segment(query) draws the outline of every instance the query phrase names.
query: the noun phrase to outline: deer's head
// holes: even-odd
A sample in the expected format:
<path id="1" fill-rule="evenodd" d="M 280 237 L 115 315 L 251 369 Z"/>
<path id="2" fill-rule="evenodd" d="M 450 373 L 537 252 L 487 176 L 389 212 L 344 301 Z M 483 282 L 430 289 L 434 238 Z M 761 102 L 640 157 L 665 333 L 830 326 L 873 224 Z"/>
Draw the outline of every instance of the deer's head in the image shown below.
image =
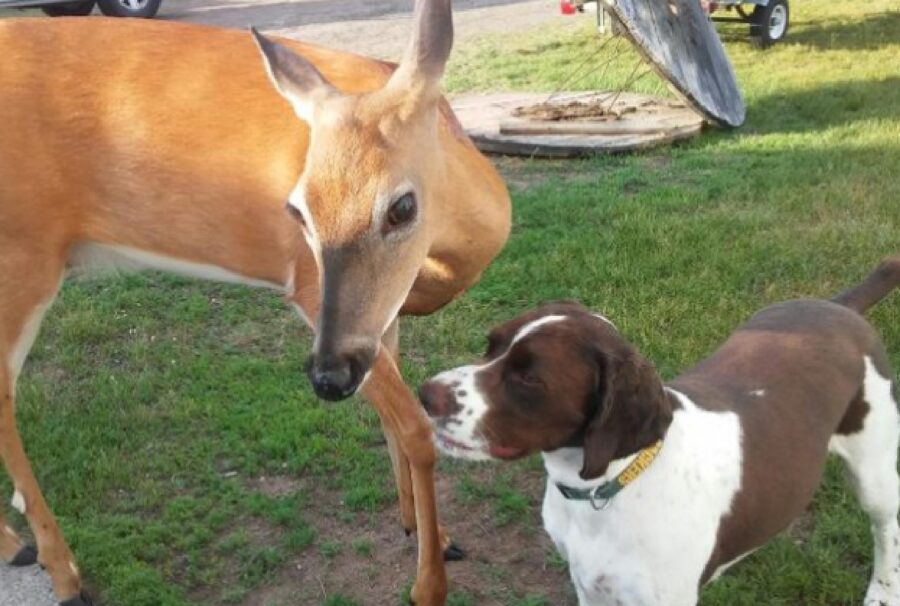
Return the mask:
<path id="1" fill-rule="evenodd" d="M 254 32 L 274 86 L 292 105 L 299 117 L 309 124 L 310 140 L 304 170 L 287 203 L 313 252 L 318 265 L 321 293 L 314 348 L 308 362 L 308 374 L 318 396 L 337 401 L 356 392 L 371 367 L 382 337 L 404 303 L 430 247 L 435 227 L 428 222 L 436 203 L 434 190 L 443 186 L 437 136 L 441 78 L 452 44 L 453 33 L 450 0 L 417 0 L 413 39 L 400 65 L 383 88 L 369 93 L 353 95 L 336 90 L 308 60 Z"/>

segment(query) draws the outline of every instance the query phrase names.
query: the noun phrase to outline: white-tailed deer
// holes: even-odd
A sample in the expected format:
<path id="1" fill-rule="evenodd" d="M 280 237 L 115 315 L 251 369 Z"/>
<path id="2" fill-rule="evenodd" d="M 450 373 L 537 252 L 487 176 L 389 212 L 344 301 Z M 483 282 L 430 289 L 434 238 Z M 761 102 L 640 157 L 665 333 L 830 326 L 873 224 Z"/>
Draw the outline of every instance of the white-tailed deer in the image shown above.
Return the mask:
<path id="1" fill-rule="evenodd" d="M 37 558 L 51 576 L 56 596 L 67 606 L 88 604 L 74 559 L 39 489 L 14 423 L 15 382 L 43 317 L 69 268 L 98 264 L 126 264 L 281 289 L 316 331 L 307 371 L 316 393 L 327 400 L 348 397 L 360 388 L 382 419 L 398 486 L 402 523 L 408 531 L 418 528 L 418 572 L 411 597 L 421 606 L 444 604 L 446 584 L 433 484 L 434 451 L 428 422 L 397 369 L 397 315 L 433 313 L 474 283 L 503 245 L 509 232 L 510 206 L 507 189 L 489 162 L 471 145 L 440 94 L 440 81 L 452 43 L 451 0 L 418 0 L 412 42 L 397 70 L 385 63 L 289 41 L 278 44 L 246 33 L 175 24 L 88 19 L 3 21 L 0 27 L 0 315 L 0 455 L 14 485 L 13 506 L 26 516 L 37 542 Z M 0 559 L 20 565 L 34 560 L 35 553 L 5 524 L 0 511 Z"/>

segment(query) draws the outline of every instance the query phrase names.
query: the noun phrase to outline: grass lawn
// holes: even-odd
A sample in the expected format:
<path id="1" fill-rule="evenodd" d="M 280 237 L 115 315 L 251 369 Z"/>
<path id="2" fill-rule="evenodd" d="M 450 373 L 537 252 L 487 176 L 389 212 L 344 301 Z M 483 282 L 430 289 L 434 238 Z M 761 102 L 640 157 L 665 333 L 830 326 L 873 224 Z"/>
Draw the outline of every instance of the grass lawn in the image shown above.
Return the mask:
<path id="1" fill-rule="evenodd" d="M 19 384 L 19 424 L 42 486 L 102 604 L 120 606 L 207 604 L 400 605 L 415 567 L 414 539 L 403 536 L 396 515 L 389 466 L 376 415 L 360 399 L 328 405 L 314 398 L 300 370 L 310 338 L 276 295 L 146 274 L 70 282 L 50 314 Z M 740 322 L 765 304 L 799 296 L 829 296 L 858 280 L 888 253 L 900 251 L 900 13 L 894 0 L 840 3 L 808 0 L 795 2 L 792 28 L 785 43 L 763 52 L 750 47 L 743 28 L 722 30 L 749 106 L 746 126 L 734 132 L 709 132 L 685 145 L 633 155 L 564 162 L 501 160 L 515 199 L 515 225 L 508 247 L 470 294 L 433 316 L 404 324 L 405 374 L 414 386 L 431 373 L 481 354 L 487 327 L 551 298 L 576 298 L 610 316 L 668 378 L 708 353 Z M 444 520 L 471 557 L 450 567 L 451 605 L 560 606 L 575 604 L 564 566 L 543 535 L 538 517 L 544 479 L 539 459 L 494 466 L 441 461 L 439 489 Z M 703 606 L 859 604 L 872 563 L 868 526 L 833 461 L 807 517 L 703 592 Z M 494 39 L 456 51 L 448 79 L 450 91 L 503 88 L 553 90 L 578 58 L 601 43 L 585 17 L 582 30 L 547 28 L 529 35 Z M 900 369 L 900 296 L 896 295 L 870 314 Z M 587 90 L 621 82 L 633 63 L 624 56 L 617 65 L 574 85 Z M 639 86 L 656 91 L 660 83 L 646 78 Z M 4 477 L 0 494 L 11 494 Z"/>

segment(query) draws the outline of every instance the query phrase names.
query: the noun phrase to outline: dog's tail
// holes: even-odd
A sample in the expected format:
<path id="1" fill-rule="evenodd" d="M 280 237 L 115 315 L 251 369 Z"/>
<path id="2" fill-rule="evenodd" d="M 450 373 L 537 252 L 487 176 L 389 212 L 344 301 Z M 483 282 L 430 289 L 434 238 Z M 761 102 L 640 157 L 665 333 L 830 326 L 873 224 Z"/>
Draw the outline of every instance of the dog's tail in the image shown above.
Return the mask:
<path id="1" fill-rule="evenodd" d="M 871 307 L 877 303 L 900 285 L 900 255 L 885 258 L 870 275 L 862 282 L 856 286 L 834 297 L 832 301 L 863 314 Z"/>

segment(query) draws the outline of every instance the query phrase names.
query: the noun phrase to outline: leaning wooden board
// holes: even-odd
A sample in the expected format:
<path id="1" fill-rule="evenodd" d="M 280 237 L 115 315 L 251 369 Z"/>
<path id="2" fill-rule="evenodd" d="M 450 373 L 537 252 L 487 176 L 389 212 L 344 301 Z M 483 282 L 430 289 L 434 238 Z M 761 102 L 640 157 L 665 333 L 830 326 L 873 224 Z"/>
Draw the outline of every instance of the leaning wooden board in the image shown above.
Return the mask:
<path id="1" fill-rule="evenodd" d="M 745 107 L 734 72 L 712 23 L 698 0 L 603 0 L 609 10 L 622 26 L 623 32 L 641 54 L 684 100 L 712 121 L 723 126 L 736 127 L 741 125 L 745 118 Z"/>

